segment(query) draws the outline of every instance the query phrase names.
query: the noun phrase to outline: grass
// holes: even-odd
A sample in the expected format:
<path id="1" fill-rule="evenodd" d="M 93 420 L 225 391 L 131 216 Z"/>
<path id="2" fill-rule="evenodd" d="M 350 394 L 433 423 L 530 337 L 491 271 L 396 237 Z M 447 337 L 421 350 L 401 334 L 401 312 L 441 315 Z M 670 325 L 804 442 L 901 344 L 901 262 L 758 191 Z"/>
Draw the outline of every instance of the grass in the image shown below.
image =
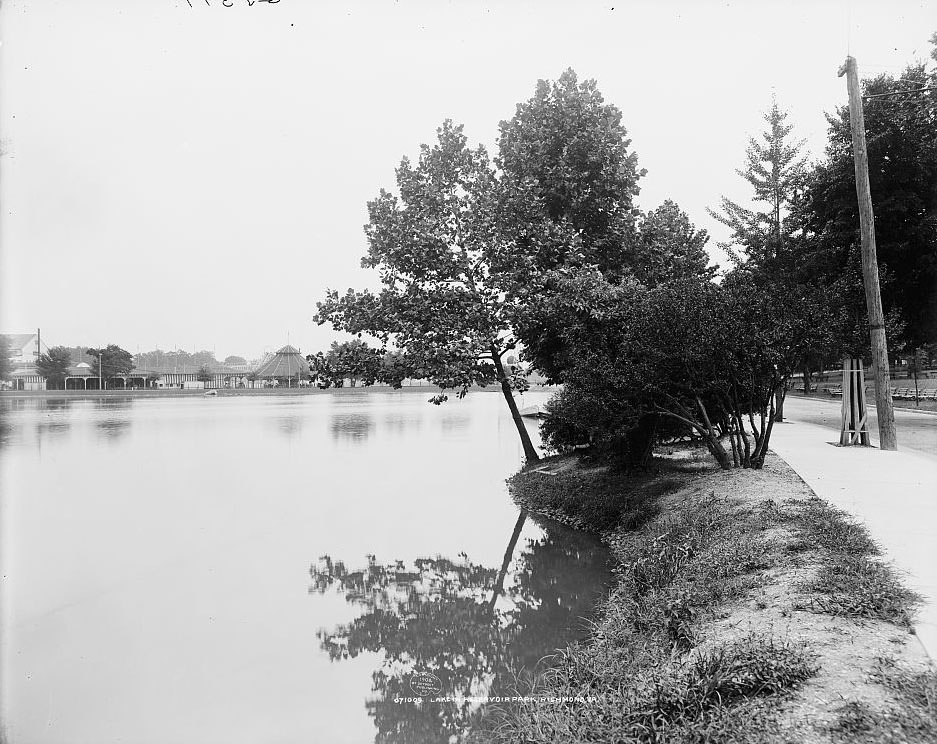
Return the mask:
<path id="1" fill-rule="evenodd" d="M 765 532 L 781 519 L 777 510 L 743 506 L 710 493 L 661 509 L 660 497 L 673 489 L 670 471 L 650 487 L 642 481 L 641 490 L 622 496 L 620 476 L 569 470 L 564 477 L 523 474 L 512 479 L 512 487 L 531 505 L 569 509 L 580 519 L 599 516 L 601 529 L 617 528 L 605 536 L 618 560 L 617 585 L 601 608 L 603 617 L 588 643 L 570 647 L 552 661 L 525 694 L 558 697 L 595 697 L 590 704 L 539 705 L 521 702 L 490 710 L 477 741 L 571 742 L 586 741 L 654 742 L 661 741 L 757 741 L 775 706 L 762 699 L 783 695 L 816 672 L 807 649 L 768 635 L 753 635 L 731 642 L 701 647 L 701 629 L 723 602 L 741 597 L 761 581 L 760 574 L 773 564 L 780 549 Z M 633 514 L 649 515 L 635 521 Z"/>
<path id="2" fill-rule="evenodd" d="M 601 618 L 587 641 L 567 648 L 547 663 L 519 695 L 591 699 L 588 703 L 541 704 L 523 701 L 488 708 L 473 741 L 540 743 L 594 741 L 637 742 L 797 742 L 802 731 L 789 731 L 779 722 L 791 693 L 818 671 L 813 649 L 765 631 L 729 639 L 711 633 L 715 622 L 730 615 L 724 608 L 745 599 L 758 612 L 769 610 L 767 601 L 753 601 L 752 589 L 769 582 L 770 570 L 808 572 L 811 577 L 796 586 L 794 608 L 845 618 L 882 620 L 907 629 L 917 597 L 903 586 L 892 568 L 878 560 L 880 551 L 864 527 L 818 498 L 777 501 L 716 496 L 716 489 L 686 488 L 677 498 L 668 496 L 681 485 L 691 484 L 702 468 L 691 457 L 659 463 L 656 475 L 628 476 L 599 469 L 564 469 L 563 461 L 545 462 L 556 475 L 525 471 L 508 481 L 516 500 L 526 507 L 603 534 L 618 561 L 617 583 L 600 609 Z M 912 742 L 933 732 L 935 689 L 934 676 L 913 676 L 882 667 L 879 683 L 896 696 L 896 705 L 879 711 L 856 701 L 839 710 L 836 726 L 825 733 L 844 742 L 857 731 L 869 742 L 889 741 L 896 730 Z M 727 493 L 740 493 L 738 472 L 727 481 Z M 712 472 L 711 484 L 724 483 L 726 475 Z"/>
<path id="3" fill-rule="evenodd" d="M 507 480 L 516 503 L 548 516 L 557 516 L 563 521 L 590 531 L 603 532 L 624 524 L 634 530 L 655 514 L 653 505 L 659 495 L 669 492 L 679 483 L 676 479 L 641 475 L 629 476 L 599 468 L 590 470 L 559 472 L 553 475 L 524 471 Z"/>
<path id="4" fill-rule="evenodd" d="M 871 678 L 892 694 L 893 702 L 876 708 L 864 702 L 849 701 L 840 708 L 836 722 L 830 729 L 830 733 L 835 741 L 869 744 L 886 741 L 931 743 L 937 740 L 937 673 L 933 669 L 923 672 L 913 672 L 900 668 L 890 660 L 882 659 Z"/>
<path id="5" fill-rule="evenodd" d="M 678 459 L 656 458 L 648 471 L 624 473 L 603 467 L 559 469 L 549 474 L 537 470 L 569 463 L 569 458 L 548 458 L 537 463 L 535 467 L 525 469 L 507 481 L 515 501 L 520 505 L 578 528 L 599 533 L 615 529 L 636 530 L 656 514 L 658 498 L 676 490 L 702 471 L 711 468 L 708 454 L 701 448 L 689 452 L 689 456 Z"/>
<path id="6" fill-rule="evenodd" d="M 820 551 L 819 565 L 815 576 L 800 586 L 809 595 L 796 608 L 838 616 L 881 620 L 910 629 L 914 610 L 921 598 L 906 588 L 893 568 L 875 559 L 882 554 L 865 528 L 841 511 L 814 497 L 806 501 L 787 503 L 785 519 L 799 531 L 799 544 Z"/>

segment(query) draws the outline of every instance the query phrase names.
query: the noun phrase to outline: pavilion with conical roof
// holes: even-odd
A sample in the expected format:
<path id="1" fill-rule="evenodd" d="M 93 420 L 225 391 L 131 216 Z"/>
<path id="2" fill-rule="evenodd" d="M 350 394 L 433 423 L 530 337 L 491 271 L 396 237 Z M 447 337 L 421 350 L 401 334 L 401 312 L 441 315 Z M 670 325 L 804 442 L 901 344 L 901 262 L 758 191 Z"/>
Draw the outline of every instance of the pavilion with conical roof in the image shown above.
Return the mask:
<path id="1" fill-rule="evenodd" d="M 287 384 L 296 384 L 301 380 L 308 380 L 310 370 L 309 365 L 298 350 L 290 345 L 286 345 L 278 350 L 275 354 L 265 360 L 253 373 L 254 378 L 260 380 L 270 380 L 274 379 L 287 381 Z"/>

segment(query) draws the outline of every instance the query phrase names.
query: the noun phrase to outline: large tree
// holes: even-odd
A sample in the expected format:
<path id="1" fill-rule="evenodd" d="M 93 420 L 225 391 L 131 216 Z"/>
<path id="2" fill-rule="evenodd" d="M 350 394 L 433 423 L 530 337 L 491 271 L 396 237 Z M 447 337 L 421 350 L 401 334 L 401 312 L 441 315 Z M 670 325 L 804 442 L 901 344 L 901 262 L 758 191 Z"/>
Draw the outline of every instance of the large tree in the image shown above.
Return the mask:
<path id="1" fill-rule="evenodd" d="M 383 190 L 368 206 L 370 220 L 366 227 L 369 250 L 361 265 L 378 270 L 383 288 L 379 293 L 330 291 L 318 306 L 317 321 L 354 334 L 366 333 L 400 350 L 413 376 L 427 378 L 444 390 L 453 389 L 463 397 L 473 385 L 499 384 L 517 427 L 528 461 L 539 458 L 517 409 L 512 390 L 526 388 L 526 381 L 508 374 L 501 358 L 517 346 L 511 322 L 515 308 L 510 298 L 516 279 L 513 263 L 505 258 L 514 248 L 499 230 L 496 177 L 484 147 L 469 148 L 461 127 L 447 120 L 438 131 L 438 144 L 423 147 L 415 166 L 405 157 L 397 171 L 398 196 Z M 446 399 L 444 392 L 432 400 L 438 403 Z"/>
<path id="2" fill-rule="evenodd" d="M 757 139 L 752 137 L 746 150 L 744 167 L 736 171 L 751 187 L 751 206 L 745 206 L 726 197 L 721 198 L 721 211 L 709 210 L 710 214 L 732 230 L 730 240 L 719 245 L 728 251 L 734 265 L 733 274 L 742 274 L 752 287 L 750 302 L 766 308 L 779 298 L 799 297 L 803 304 L 800 312 L 814 312 L 814 323 L 830 326 L 838 308 L 828 302 L 837 295 L 804 270 L 803 257 L 809 243 L 800 208 L 809 173 L 801 141 L 792 137 L 793 127 L 787 123 L 788 115 L 774 99 L 763 117 L 768 127 Z M 832 350 L 824 334 L 825 347 L 802 349 L 798 359 L 807 393 L 811 373 Z M 783 389 L 776 400 L 776 417 L 783 421 Z"/>
<path id="3" fill-rule="evenodd" d="M 541 269 L 557 268 L 568 263 L 570 258 L 598 266 L 605 276 L 621 276 L 633 262 L 635 256 L 625 249 L 633 243 L 636 215 L 632 200 L 639 194 L 638 179 L 646 173 L 639 168 L 618 107 L 605 102 L 594 80 L 579 82 L 575 72 L 569 68 L 554 82 L 539 80 L 532 99 L 518 105 L 514 118 L 501 122 L 497 163 L 507 183 L 518 187 L 523 198 L 535 197 L 536 205 L 553 224 L 569 226 L 580 239 L 578 243 L 559 243 L 560 252 L 532 250 Z"/>
<path id="4" fill-rule="evenodd" d="M 570 322 L 564 330 L 569 346 L 579 352 L 569 363 L 564 391 L 552 410 L 557 416 L 548 421 L 547 432 L 552 443 L 570 444 L 570 437 L 587 437 L 611 447 L 614 455 L 628 441 L 623 438 L 646 414 L 655 414 L 700 435 L 722 468 L 762 466 L 772 431 L 776 395 L 793 373 L 804 349 L 816 344 L 823 330 L 811 322 L 803 297 L 767 294 L 756 304 L 749 300 L 758 291 L 749 277 L 739 273 L 721 284 L 691 278 L 648 289 L 639 285 L 611 290 L 597 283 L 585 284 L 568 297 Z"/>
<path id="5" fill-rule="evenodd" d="M 669 200 L 644 216 L 634 205 L 642 175 L 619 109 L 604 100 L 594 80 L 580 81 L 570 68 L 556 82 L 539 81 L 533 98 L 518 105 L 514 117 L 501 123 L 497 164 L 502 173 L 503 199 L 523 202 L 525 212 L 518 211 L 518 221 L 550 226 L 527 234 L 518 229 L 513 241 L 525 250 L 518 263 L 525 275 L 517 287 L 518 304 L 526 310 L 516 317 L 515 329 L 524 347 L 523 355 L 552 381 L 562 381 L 565 368 L 576 351 L 565 346 L 561 331 L 568 320 L 555 312 L 563 306 L 553 300 L 579 281 L 575 275 L 613 285 L 638 280 L 650 286 L 686 276 L 707 274 L 706 232 L 697 230 L 676 204 Z"/>
<path id="6" fill-rule="evenodd" d="M 366 342 L 360 339 L 353 339 L 345 342 L 332 342 L 329 351 L 325 356 L 334 384 L 336 380 L 341 381 L 348 379 L 351 387 L 355 387 L 359 381 L 366 386 L 372 385 L 381 377 L 383 353 L 379 350 L 368 346 Z"/>
<path id="7" fill-rule="evenodd" d="M 551 298 L 566 291 L 567 283 L 597 276 L 609 284 L 631 283 L 638 274 L 662 281 L 673 275 L 706 270 L 700 254 L 706 236 L 694 229 L 675 205 L 668 203 L 641 223 L 648 226 L 647 240 L 639 244 L 635 199 L 641 174 L 618 109 L 604 101 L 594 81 L 580 82 L 570 69 L 555 82 L 539 81 L 534 97 L 518 106 L 514 118 L 501 123 L 498 156 L 492 165 L 484 149 L 469 149 L 460 128 L 446 122 L 434 147 L 424 146 L 416 167 L 405 159 L 397 173 L 399 196 L 384 192 L 369 207 L 371 221 L 366 228 L 370 247 L 362 265 L 378 269 L 384 289 L 379 294 L 330 292 L 316 318 L 353 333 L 366 332 L 400 349 L 408 374 L 465 393 L 471 385 L 500 384 L 529 459 L 536 456 L 510 391 L 527 388 L 524 376 L 501 361 L 519 345 L 535 366 L 557 380 L 567 355 L 559 329 L 564 319 L 549 317 Z M 670 250 L 673 262 L 656 254 Z"/>
<path id="8" fill-rule="evenodd" d="M 12 372 L 12 364 L 9 355 L 9 342 L 5 336 L 0 335 L 0 380 L 8 380 Z"/>
<path id="9" fill-rule="evenodd" d="M 692 224 L 687 214 L 672 200 L 666 200 L 656 209 L 648 212 L 640 217 L 634 247 L 633 275 L 645 286 L 652 287 L 668 282 L 693 277 L 710 277 L 715 271 L 708 268 L 709 257 L 705 247 L 709 240 L 708 231 L 698 229 Z"/>
<path id="10" fill-rule="evenodd" d="M 133 357 L 131 353 L 114 344 L 101 348 L 87 348 L 86 353 L 93 358 L 92 370 L 95 375 L 99 375 L 105 380 L 114 376 L 128 374 L 133 367 Z"/>
<path id="11" fill-rule="evenodd" d="M 49 349 L 47 353 L 39 355 L 36 366 L 39 373 L 47 380 L 47 387 L 56 388 L 65 386 L 65 379 L 72 362 L 71 352 L 67 347 L 57 346 Z"/>

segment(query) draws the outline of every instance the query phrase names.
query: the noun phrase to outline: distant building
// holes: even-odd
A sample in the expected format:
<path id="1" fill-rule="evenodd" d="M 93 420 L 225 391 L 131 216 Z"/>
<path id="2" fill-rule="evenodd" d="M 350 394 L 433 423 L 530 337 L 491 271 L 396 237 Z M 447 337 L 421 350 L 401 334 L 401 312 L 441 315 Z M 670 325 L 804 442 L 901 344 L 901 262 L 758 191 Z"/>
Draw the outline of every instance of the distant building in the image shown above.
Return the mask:
<path id="1" fill-rule="evenodd" d="M 4 386 L 16 390 L 46 390 L 46 379 L 40 375 L 36 365 L 41 352 L 48 352 L 48 348 L 44 343 L 40 351 L 40 339 L 37 333 L 13 333 L 11 334 L 1 334 L 7 342 L 7 352 L 12 368 L 10 380 L 3 382 Z"/>
<path id="2" fill-rule="evenodd" d="M 309 364 L 297 349 L 287 344 L 278 350 L 275 354 L 264 360 L 253 372 L 252 376 L 263 384 L 275 384 L 281 386 L 304 386 L 308 384 L 310 372 Z"/>
<path id="3" fill-rule="evenodd" d="M 224 361 L 224 365 L 227 367 L 246 374 L 250 368 L 247 360 L 239 356 L 227 356 Z"/>

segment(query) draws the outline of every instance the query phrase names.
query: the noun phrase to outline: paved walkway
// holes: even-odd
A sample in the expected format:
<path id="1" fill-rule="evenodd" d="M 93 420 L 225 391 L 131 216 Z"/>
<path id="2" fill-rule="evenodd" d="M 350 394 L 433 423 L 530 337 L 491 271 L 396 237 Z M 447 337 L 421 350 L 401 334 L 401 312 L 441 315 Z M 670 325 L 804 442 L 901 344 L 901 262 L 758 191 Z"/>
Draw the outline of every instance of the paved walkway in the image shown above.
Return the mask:
<path id="1" fill-rule="evenodd" d="M 786 423 L 773 426 L 771 448 L 792 467 L 819 497 L 852 514 L 864 523 L 885 554 L 905 576 L 909 586 L 926 598 L 915 625 L 917 636 L 932 659 L 937 660 L 937 457 L 913 451 L 884 452 L 876 448 L 838 447 L 838 430 L 799 421 L 792 411 Z"/>
<path id="2" fill-rule="evenodd" d="M 900 451 L 913 450 L 923 453 L 937 456 L 937 412 L 928 412 L 911 409 L 895 408 L 895 416 L 897 424 L 898 445 Z M 842 399 L 817 396 L 804 397 L 787 395 L 785 402 L 785 415 L 793 420 L 830 428 L 838 432 L 840 424 Z M 878 445 L 878 427 L 874 399 L 868 401 L 869 431 L 873 445 Z"/>

